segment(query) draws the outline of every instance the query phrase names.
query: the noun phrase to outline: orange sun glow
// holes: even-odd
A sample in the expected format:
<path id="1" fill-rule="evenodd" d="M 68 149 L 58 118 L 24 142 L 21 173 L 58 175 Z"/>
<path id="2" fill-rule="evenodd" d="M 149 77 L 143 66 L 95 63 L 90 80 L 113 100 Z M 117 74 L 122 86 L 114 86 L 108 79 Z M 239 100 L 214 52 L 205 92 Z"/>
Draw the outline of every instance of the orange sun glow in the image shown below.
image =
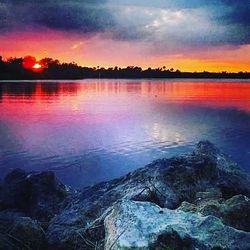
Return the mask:
<path id="1" fill-rule="evenodd" d="M 22 64 L 25 69 L 31 70 L 37 72 L 38 72 L 42 71 L 45 67 L 44 65 L 37 61 L 35 57 L 30 56 L 26 56 L 25 58 L 24 56 L 23 64 Z"/>
<path id="2" fill-rule="evenodd" d="M 41 69 L 42 67 L 42 65 L 38 63 L 35 63 L 33 67 L 33 69 Z"/>

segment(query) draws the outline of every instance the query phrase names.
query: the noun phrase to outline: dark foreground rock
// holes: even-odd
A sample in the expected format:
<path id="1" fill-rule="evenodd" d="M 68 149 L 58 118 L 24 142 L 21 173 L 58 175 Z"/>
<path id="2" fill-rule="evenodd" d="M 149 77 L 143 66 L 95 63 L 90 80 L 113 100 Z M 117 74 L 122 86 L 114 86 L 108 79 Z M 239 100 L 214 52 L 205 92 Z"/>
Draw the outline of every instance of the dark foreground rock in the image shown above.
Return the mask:
<path id="1" fill-rule="evenodd" d="M 60 211 L 61 207 L 60 205 L 67 195 L 66 187 L 57 180 L 53 172 L 33 173 L 27 173 L 20 169 L 15 169 L 5 178 L 1 186 L 0 193 L 0 250 L 22 249 L 35 249 L 40 250 L 47 249 L 47 242 L 45 236 L 45 230 L 47 229 L 49 221 Z"/>
<path id="2" fill-rule="evenodd" d="M 45 239 L 45 235 L 40 223 L 30 218 L 25 216 L 24 214 L 12 211 L 2 211 L 0 214 L 0 250 L 25 249 L 44 249 L 48 246 Z"/>
<path id="3" fill-rule="evenodd" d="M 16 209 L 27 214 L 28 215 L 45 223 L 50 221 L 60 209 L 60 205 L 59 204 L 63 201 L 67 194 L 66 187 L 55 177 L 54 173 L 49 171 L 40 173 L 27 173 L 20 169 L 16 169 L 6 176 L 2 185 L 2 191 L 0 192 L 1 208 L 4 209 Z"/>
<path id="4" fill-rule="evenodd" d="M 158 160 L 121 178 L 88 187 L 80 191 L 70 192 L 59 182 L 51 172 L 35 174 L 28 174 L 20 170 L 15 170 L 7 177 L 2 185 L 0 193 L 0 206 L 3 213 L 15 213 L 16 218 L 25 218 L 30 220 L 36 229 L 31 232 L 38 233 L 42 227 L 42 237 L 35 236 L 30 238 L 39 239 L 40 244 L 29 243 L 26 236 L 22 236 L 27 246 L 31 245 L 30 249 L 80 249 L 158 249 L 250 249 L 250 181 L 248 176 L 240 170 L 238 166 L 223 155 L 218 149 L 208 142 L 199 142 L 192 153 L 168 159 Z M 0 249 L 26 249 L 25 246 L 21 248 L 4 248 Z M 0 228 L 4 223 L 0 215 Z M 14 244 L 15 242 L 8 238 L 7 240 Z"/>

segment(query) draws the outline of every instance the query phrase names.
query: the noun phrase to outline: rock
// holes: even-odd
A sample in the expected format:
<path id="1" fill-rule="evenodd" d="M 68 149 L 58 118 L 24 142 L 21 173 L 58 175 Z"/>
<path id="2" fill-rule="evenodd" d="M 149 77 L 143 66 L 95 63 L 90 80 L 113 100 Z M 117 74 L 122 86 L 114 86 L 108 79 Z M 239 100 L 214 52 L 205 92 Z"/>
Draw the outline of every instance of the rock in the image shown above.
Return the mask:
<path id="1" fill-rule="evenodd" d="M 210 143 L 206 141 L 199 143 L 193 153 L 183 155 L 169 159 L 161 159 L 154 162 L 125 176 L 112 181 L 102 183 L 84 189 L 67 198 L 65 207 L 62 212 L 52 219 L 49 225 L 46 236 L 51 249 L 85 249 L 91 245 L 102 243 L 104 239 L 104 229 L 103 220 L 114 204 L 124 199 L 145 202 L 150 202 L 164 208 L 175 209 L 179 207 L 183 201 L 194 205 L 194 212 L 198 211 L 196 207 L 197 202 L 210 201 L 210 207 L 206 206 L 206 210 L 214 211 L 214 213 L 206 212 L 220 217 L 222 212 L 211 209 L 221 200 L 225 200 L 239 194 L 249 196 L 250 192 L 250 181 L 246 174 L 244 174 L 236 164 L 232 162 Z M 210 199 L 214 199 L 213 203 Z"/>
<path id="2" fill-rule="evenodd" d="M 50 222 L 47 232 L 47 239 L 52 249 L 64 249 L 65 244 L 69 249 L 74 248 L 80 249 L 86 249 L 87 246 L 85 238 L 93 244 L 100 243 L 101 245 L 104 237 L 104 228 L 103 221 L 107 212 L 117 200 L 125 198 L 132 199 L 147 200 L 162 204 L 162 206 L 165 202 L 167 196 L 170 204 L 176 204 L 175 195 L 167 185 L 160 181 L 151 181 L 156 175 L 160 179 L 158 168 L 153 168 L 157 165 L 151 165 L 143 169 L 138 170 L 123 177 L 109 182 L 101 183 L 91 187 L 86 188 L 73 196 L 68 197 L 66 201 L 67 204 L 64 210 Z M 96 227 L 98 231 L 91 229 Z"/>
<path id="3" fill-rule="evenodd" d="M 186 202 L 185 201 L 181 203 L 180 207 L 177 208 L 177 210 L 180 210 L 185 212 L 200 213 L 204 215 L 204 216 L 211 215 L 221 218 L 222 216 L 220 209 L 221 204 L 220 203 L 218 200 L 207 200 L 197 204 Z"/>
<path id="4" fill-rule="evenodd" d="M 250 200 L 248 197 L 241 195 L 237 195 L 227 200 L 219 199 L 202 200 L 193 204 L 186 202 L 182 202 L 181 206 L 177 209 L 187 212 L 200 213 L 206 216 L 211 215 L 215 216 L 219 218 L 227 225 L 234 227 L 234 228 L 246 231 L 250 231 Z"/>
<path id="5" fill-rule="evenodd" d="M 155 204 L 147 202 L 140 202 L 125 200 L 115 205 L 111 213 L 106 217 L 105 222 L 106 239 L 105 240 L 105 250 L 114 249 L 112 250 L 127 249 L 176 249 L 200 249 L 204 250 L 213 249 L 238 249 L 245 250 L 250 249 L 250 233 L 240 231 L 228 226 L 224 225 L 221 220 L 213 216 L 201 216 L 196 214 L 175 210 L 160 207 Z"/>
<path id="6" fill-rule="evenodd" d="M 218 199 L 222 198 L 222 194 L 220 190 L 221 189 L 215 188 L 210 188 L 208 189 L 203 192 L 197 192 L 196 195 L 196 199 L 198 200 L 213 199 Z"/>
<path id="7" fill-rule="evenodd" d="M 27 177 L 28 180 L 31 185 L 30 199 L 29 206 L 29 213 L 31 217 L 39 219 L 40 221 L 47 222 L 55 216 L 60 210 L 60 204 L 65 198 L 67 194 L 66 187 L 56 178 L 54 173 L 50 171 L 40 173 L 36 174 L 33 174 Z"/>
<path id="8" fill-rule="evenodd" d="M 1 192 L 2 208 L 17 208 L 21 210 L 25 210 L 29 208 L 28 207 L 30 196 L 30 183 L 27 181 L 26 176 L 26 172 L 20 169 L 16 169 L 6 176 L 2 185 Z"/>
<path id="9" fill-rule="evenodd" d="M 36 250 L 43 250 L 47 248 L 44 232 L 40 224 L 36 221 L 30 218 L 25 216 L 24 214 L 9 210 L 10 211 L 4 211 L 0 212 L 0 249 L 5 250 L 29 249 Z"/>
<path id="10" fill-rule="evenodd" d="M 225 201 L 222 205 L 220 209 L 224 223 L 225 223 L 234 227 L 238 229 L 250 232 L 250 200 L 248 197 L 241 195 L 237 195 Z"/>
<path id="11" fill-rule="evenodd" d="M 241 194 L 250 195 L 249 177 L 244 173 L 241 170 L 236 164 L 232 162 L 209 142 L 199 142 L 193 153 L 176 157 L 170 159 L 169 167 L 165 167 L 162 171 L 164 181 L 170 185 L 179 198 L 179 201 L 187 201 L 192 202 L 196 199 L 196 195 L 202 192 L 207 192 L 207 190 L 212 188 L 217 190 L 217 195 L 221 196 L 228 199 L 234 195 Z"/>
<path id="12" fill-rule="evenodd" d="M 40 220 L 44 222 L 48 222 L 55 214 L 59 212 L 60 207 L 59 204 L 63 201 L 67 194 L 66 187 L 55 177 L 54 173 L 49 171 L 47 172 L 29 174 L 22 170 L 16 169 L 6 176 L 3 183 L 1 190 L 1 209 L 9 209 L 14 208 L 26 213 L 27 215 Z"/>
<path id="13" fill-rule="evenodd" d="M 107 182 L 102 183 L 76 191 L 68 191 L 66 187 L 60 183 L 52 172 L 34 173 L 28 174 L 21 170 L 15 170 L 6 177 L 0 188 L 0 210 L 8 209 L 15 209 L 19 214 L 17 218 L 30 217 L 39 221 L 45 231 L 48 248 L 52 250 L 64 250 L 76 249 L 80 250 L 93 249 L 104 249 L 105 235 L 107 235 L 106 248 L 111 245 L 112 239 L 118 236 L 116 232 L 112 235 L 112 227 L 120 233 L 125 224 L 130 226 L 130 219 L 136 206 L 143 207 L 144 211 L 138 219 L 136 210 L 134 216 L 139 232 L 129 242 L 134 241 L 136 245 L 143 241 L 148 227 L 153 239 L 146 239 L 151 249 L 169 249 L 163 246 L 168 245 L 177 249 L 190 249 L 194 246 L 199 249 L 219 248 L 224 249 L 224 245 L 232 249 L 238 244 L 243 250 L 249 243 L 248 233 L 243 231 L 249 231 L 249 210 L 250 182 L 249 178 L 236 164 L 231 161 L 209 142 L 205 141 L 198 144 L 192 153 L 182 155 L 168 159 L 160 159 L 123 177 Z M 113 211 L 119 211 L 123 220 L 113 226 L 116 216 Z M 126 214 L 121 204 L 128 204 L 131 214 Z M 150 225 L 151 221 L 153 226 L 158 223 L 163 227 L 156 226 L 154 230 Z M 189 230 L 185 233 L 184 226 Z M 174 222 L 174 216 L 178 219 Z M 210 236 L 214 233 L 214 239 Z M 142 235 L 140 230 L 144 230 Z M 106 227 L 105 233 L 104 220 Z"/>

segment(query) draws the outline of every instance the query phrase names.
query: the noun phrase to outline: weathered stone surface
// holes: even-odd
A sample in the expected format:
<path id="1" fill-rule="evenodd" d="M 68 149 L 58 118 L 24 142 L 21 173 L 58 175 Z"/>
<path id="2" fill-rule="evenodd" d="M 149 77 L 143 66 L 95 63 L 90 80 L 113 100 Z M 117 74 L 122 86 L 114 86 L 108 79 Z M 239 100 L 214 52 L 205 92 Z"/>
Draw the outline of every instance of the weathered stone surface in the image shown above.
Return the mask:
<path id="1" fill-rule="evenodd" d="M 218 149 L 208 142 L 201 142 L 197 146 L 193 153 L 183 155 L 169 159 L 158 160 L 121 178 L 86 188 L 73 196 L 68 197 L 64 210 L 51 221 L 47 233 L 47 239 L 52 249 L 66 249 L 65 246 L 69 249 L 85 249 L 92 244 L 102 244 L 104 237 L 104 231 L 103 220 L 108 212 L 112 209 L 113 204 L 124 199 L 138 201 L 155 203 L 161 207 L 172 209 L 178 208 L 183 201 L 196 204 L 197 201 L 208 201 L 212 199 L 217 199 L 217 202 L 228 199 L 235 195 L 241 194 L 247 196 L 250 194 L 250 182 L 248 178 L 240 169 L 237 165 L 226 158 Z M 198 211 L 195 206 L 194 211 Z M 87 244 L 86 239 L 89 241 Z"/>
<path id="2" fill-rule="evenodd" d="M 19 212 L 11 211 L 12 210 L 8 210 L 0 212 L 0 250 L 15 250 L 22 249 L 43 250 L 47 248 L 47 245 L 45 239 L 45 235 L 40 223 L 30 218 Z"/>
<path id="3" fill-rule="evenodd" d="M 221 210 L 223 220 L 225 223 L 239 229 L 247 231 L 250 231 L 250 200 L 248 197 L 241 195 L 237 195 L 225 201 L 221 207 L 220 212 Z"/>
<path id="4" fill-rule="evenodd" d="M 221 220 L 213 216 L 202 216 L 198 214 L 191 213 L 159 207 L 155 204 L 147 202 L 138 202 L 125 200 L 115 205 L 111 213 L 106 217 L 105 222 L 106 237 L 105 244 L 105 250 L 114 249 L 112 250 L 137 249 L 194 249 L 206 250 L 211 249 L 238 249 L 245 250 L 250 249 L 250 233 L 240 231 L 228 226 L 224 225 Z"/>
<path id="5" fill-rule="evenodd" d="M 205 215 L 212 215 L 222 219 L 223 223 L 238 229 L 246 231 L 250 231 L 250 200 L 248 197 L 241 195 L 236 195 L 231 198 L 226 200 L 222 199 L 217 199 L 213 198 L 205 200 L 200 200 L 192 204 L 184 201 L 178 209 L 186 212 L 199 213 Z"/>
<path id="6" fill-rule="evenodd" d="M 94 244 L 97 242 L 103 241 L 104 235 L 104 231 L 103 220 L 107 212 L 115 202 L 123 198 L 147 201 L 152 201 L 158 204 L 164 205 L 167 197 L 167 202 L 172 206 L 177 204 L 176 197 L 174 193 L 166 184 L 161 181 L 161 177 L 158 168 L 157 164 L 161 164 L 165 163 L 165 159 L 148 166 L 144 169 L 140 169 L 121 178 L 108 182 L 101 183 L 92 187 L 85 188 L 82 192 L 77 193 L 73 196 L 71 196 L 66 200 L 67 205 L 63 211 L 51 221 L 47 233 L 47 238 L 49 243 L 52 247 L 52 249 L 63 249 L 65 245 L 69 247 L 75 247 L 78 249 L 86 249 L 86 247 L 85 237 Z M 78 235 L 80 231 L 82 235 Z"/>
<path id="7" fill-rule="evenodd" d="M 224 241 L 232 250 L 236 243 L 243 248 L 248 245 L 249 215 L 250 182 L 248 176 L 241 171 L 239 167 L 225 156 L 214 146 L 208 142 L 199 142 L 193 153 L 186 154 L 168 159 L 158 160 L 121 178 L 91 186 L 79 191 L 70 191 L 56 179 L 52 172 L 36 173 L 28 174 L 21 170 L 15 170 L 6 177 L 0 188 L 0 210 L 13 209 L 21 214 L 15 216 L 19 218 L 28 217 L 39 220 L 45 232 L 48 248 L 52 250 L 75 249 L 81 250 L 94 249 L 103 249 L 105 237 L 104 219 L 109 224 L 106 218 L 111 213 L 114 217 L 114 210 L 124 201 L 134 204 L 145 204 L 146 208 L 153 211 L 161 209 L 158 215 L 154 217 L 156 223 L 165 227 L 161 217 L 170 218 L 168 228 L 173 228 L 173 233 L 159 233 L 152 231 L 152 236 L 155 240 L 149 244 L 151 249 L 167 249 L 164 245 L 176 246 L 176 249 L 194 249 L 190 246 L 201 246 L 197 249 L 209 249 L 210 240 L 213 247 L 217 247 L 211 238 L 210 230 L 219 230 L 220 234 L 214 232 L 214 238 L 218 237 L 221 249 Z M 143 229 L 149 225 L 151 220 L 146 211 L 139 226 Z M 106 234 L 109 240 L 106 245 L 112 244 L 112 230 L 107 226 Z M 126 215 L 120 225 L 131 224 Z M 187 239 L 185 236 L 183 225 L 188 228 L 189 232 Z M 197 231 L 196 227 L 203 231 L 208 238 L 202 238 L 202 234 Z M 142 242 L 144 238 L 139 239 L 140 234 L 134 241 Z M 194 232 L 197 232 L 198 241 L 194 236 Z M 239 235 L 246 239 L 239 241 Z M 174 221 L 173 216 L 177 216 L 178 220 Z M 245 230 L 241 232 L 235 229 Z M 198 220 L 202 221 L 200 226 Z M 220 235 L 225 235 L 220 239 Z"/>

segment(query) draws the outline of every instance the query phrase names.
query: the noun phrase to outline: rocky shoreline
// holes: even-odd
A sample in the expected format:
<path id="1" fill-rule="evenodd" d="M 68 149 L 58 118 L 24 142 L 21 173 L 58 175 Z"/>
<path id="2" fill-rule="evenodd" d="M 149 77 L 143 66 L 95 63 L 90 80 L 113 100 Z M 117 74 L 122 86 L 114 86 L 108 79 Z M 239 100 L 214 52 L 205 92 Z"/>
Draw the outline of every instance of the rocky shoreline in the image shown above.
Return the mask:
<path id="1" fill-rule="evenodd" d="M 53 172 L 27 173 L 19 169 L 12 171 L 3 181 L 0 186 L 0 250 L 26 249 L 39 250 L 68 250 L 75 249 L 80 250 L 103 249 L 107 250 L 128 249 L 154 249 L 158 250 L 183 249 L 199 249 L 203 250 L 233 249 L 246 250 L 250 249 L 250 178 L 235 163 L 231 161 L 212 144 L 206 140 L 198 144 L 192 153 L 156 161 L 123 177 L 79 190 L 71 190 L 61 183 L 55 176 Z"/>

